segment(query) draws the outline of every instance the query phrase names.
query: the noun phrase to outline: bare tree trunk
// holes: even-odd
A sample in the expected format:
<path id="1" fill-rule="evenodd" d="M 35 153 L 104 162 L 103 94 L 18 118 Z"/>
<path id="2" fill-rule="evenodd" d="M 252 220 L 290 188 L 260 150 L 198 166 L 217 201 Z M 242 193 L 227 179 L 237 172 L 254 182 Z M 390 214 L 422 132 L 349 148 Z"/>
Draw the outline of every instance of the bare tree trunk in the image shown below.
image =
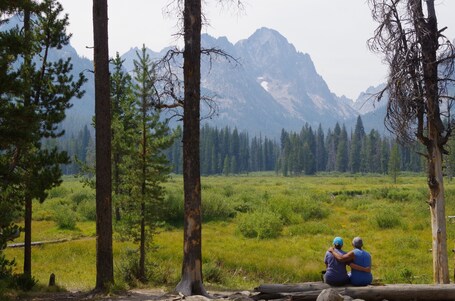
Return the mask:
<path id="1" fill-rule="evenodd" d="M 423 17 L 419 17 L 422 13 L 421 1 L 415 4 L 416 10 L 416 31 L 419 38 L 422 49 L 423 71 L 423 79 L 426 90 L 427 106 L 428 139 L 423 142 L 427 145 L 428 155 L 428 182 L 430 193 L 430 198 L 429 202 L 431 215 L 432 233 L 433 273 L 435 283 L 450 283 L 449 279 L 446 228 L 445 213 L 445 204 L 442 165 L 442 135 L 444 128 L 440 115 L 439 102 L 438 75 L 437 50 L 439 46 L 438 39 L 439 35 L 434 5 L 434 0 L 426 0 L 428 16 L 425 21 Z"/>
<path id="2" fill-rule="evenodd" d="M 111 117 L 109 73 L 108 32 L 108 11 L 107 0 L 93 0 L 93 21 L 94 43 L 95 89 L 95 115 L 96 137 L 96 224 L 97 237 L 96 266 L 97 275 L 96 278 L 96 290 L 106 291 L 114 281 L 113 270 L 112 229 L 112 189 L 111 184 L 112 180 L 111 175 Z"/>
<path id="3" fill-rule="evenodd" d="M 202 254 L 201 235 L 202 231 L 201 204 L 200 156 L 199 144 L 200 140 L 200 66 L 201 44 L 201 0 L 185 0 L 184 15 L 184 41 L 185 45 L 184 54 L 184 106 L 183 129 L 183 166 L 184 188 L 184 253 L 182 269 L 182 278 L 176 288 L 177 291 L 185 295 L 207 295 L 203 285 L 202 270 Z"/>

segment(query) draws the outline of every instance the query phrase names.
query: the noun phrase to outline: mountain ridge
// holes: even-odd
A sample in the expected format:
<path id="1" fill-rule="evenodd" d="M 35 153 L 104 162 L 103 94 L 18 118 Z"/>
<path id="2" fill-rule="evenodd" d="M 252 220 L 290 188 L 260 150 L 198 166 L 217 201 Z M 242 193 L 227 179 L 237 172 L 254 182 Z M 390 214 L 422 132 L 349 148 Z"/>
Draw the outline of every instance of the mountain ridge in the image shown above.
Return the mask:
<path id="1" fill-rule="evenodd" d="M 232 43 L 224 36 L 216 38 L 206 34 L 201 35 L 202 48 L 219 48 L 238 60 L 238 65 L 232 64 L 225 60 L 218 58 L 211 60 L 203 58 L 201 62 L 201 91 L 206 95 L 215 95 L 218 110 L 216 115 L 201 121 L 217 127 L 231 126 L 254 135 L 264 135 L 270 137 L 279 137 L 281 130 L 298 131 L 307 123 L 315 129 L 321 124 L 325 129 L 333 127 L 337 123 L 345 123 L 349 129 L 354 123 L 358 115 L 369 114 L 382 106 L 372 107 L 365 96 L 375 89 L 369 88 L 360 94 L 357 103 L 344 96 L 338 96 L 332 92 L 323 78 L 319 73 L 310 55 L 299 50 L 276 30 L 264 27 L 260 27 L 248 38 Z M 67 111 L 67 117 L 61 126 L 69 132 L 77 131 L 85 125 L 91 123 L 94 112 L 94 98 L 93 65 L 89 59 L 78 55 L 76 50 L 69 44 L 59 51 L 51 54 L 51 60 L 72 57 L 74 75 L 82 71 L 89 79 L 83 88 L 86 92 L 82 100 L 72 99 L 73 107 Z M 127 72 L 133 72 L 133 61 L 137 58 L 136 53 L 140 48 L 132 47 L 120 57 L 125 60 L 124 67 Z M 146 49 L 152 59 L 162 58 L 171 47 L 167 47 L 157 52 Z M 377 117 L 372 120 L 364 120 L 365 130 L 370 128 L 369 124 L 377 126 Z M 6 30 L 5 26 L 1 25 L 0 30 Z M 359 101 L 363 102 L 362 107 Z"/>

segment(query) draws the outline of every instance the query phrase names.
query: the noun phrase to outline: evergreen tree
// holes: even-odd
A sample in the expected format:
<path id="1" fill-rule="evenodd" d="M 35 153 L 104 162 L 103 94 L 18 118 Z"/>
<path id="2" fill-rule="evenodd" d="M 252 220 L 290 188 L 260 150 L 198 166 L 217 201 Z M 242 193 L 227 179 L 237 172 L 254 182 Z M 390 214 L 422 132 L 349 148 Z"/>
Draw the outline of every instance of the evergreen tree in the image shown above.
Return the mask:
<path id="1" fill-rule="evenodd" d="M 336 170 L 340 172 L 346 172 L 348 169 L 349 164 L 348 147 L 348 137 L 347 132 L 344 125 L 343 124 L 342 130 L 341 130 L 337 140 L 338 140 L 338 144 L 336 156 Z"/>
<path id="2" fill-rule="evenodd" d="M 47 196 L 47 190 L 60 184 L 62 172 L 59 165 L 69 163 L 68 153 L 60 151 L 55 147 L 44 148 L 45 139 L 54 139 L 64 134 L 57 126 L 65 117 L 65 110 L 71 106 L 69 99 L 82 96 L 81 87 L 86 78 L 80 73 L 78 79 L 73 79 L 71 59 L 65 60 L 51 61 L 49 57 L 50 48 L 60 49 L 68 43 L 69 37 L 64 30 L 68 24 L 68 17 L 62 14 L 63 9 L 57 1 L 46 0 L 39 3 L 32 1 L 25 1 L 16 3 L 7 8 L 22 15 L 23 28 L 17 27 L 0 35 L 1 53 L 0 65 L 4 67 L 1 72 L 0 96 L 1 100 L 0 110 L 2 122 L 0 128 L 2 139 L 0 154 L 1 185 L 7 185 L 6 189 L 0 189 L 2 198 L 8 197 L 8 202 L 15 202 L 25 204 L 24 241 L 24 273 L 31 278 L 31 239 L 32 199 L 44 201 Z M 15 189 L 20 189 L 15 198 L 9 198 Z"/>
<path id="3" fill-rule="evenodd" d="M 388 163 L 388 174 L 392 177 L 393 183 L 397 184 L 396 183 L 400 168 L 399 148 L 398 143 L 394 143 L 391 150 L 390 157 Z"/>
<path id="4" fill-rule="evenodd" d="M 121 220 L 121 202 L 126 192 L 123 184 L 128 181 L 125 179 L 128 171 L 125 165 L 125 157 L 131 154 L 131 146 L 134 145 L 134 136 L 137 130 L 138 126 L 135 122 L 134 118 L 135 100 L 133 92 L 133 86 L 131 76 L 123 70 L 123 62 L 118 53 L 112 62 L 113 68 L 110 79 L 111 84 L 110 88 L 111 98 L 111 112 L 112 150 L 112 178 L 113 200 L 115 211 L 116 221 Z"/>
<path id="5" fill-rule="evenodd" d="M 361 163 L 361 155 L 362 143 L 364 139 L 365 135 L 365 133 L 362 120 L 360 116 L 360 114 L 357 119 L 357 120 L 354 132 L 351 139 L 350 160 L 349 159 L 350 165 L 350 170 L 352 173 L 356 173 L 360 171 Z"/>
<path id="6" fill-rule="evenodd" d="M 133 240 L 139 242 L 139 268 L 137 278 L 142 281 L 146 280 L 145 260 L 147 247 L 156 228 L 163 205 L 164 189 L 161 184 L 167 179 L 170 169 L 169 165 L 163 151 L 173 143 L 173 137 L 166 122 L 160 121 L 160 112 L 154 108 L 155 96 L 154 84 L 156 79 L 154 65 L 146 51 L 145 45 L 140 52 L 137 52 L 137 58 L 134 62 L 134 70 L 135 80 L 134 91 L 136 98 L 135 106 L 136 110 L 133 118 L 137 123 L 135 129 L 134 143 L 130 146 L 126 165 L 128 184 L 130 196 L 126 198 L 123 208 L 126 218 L 124 228 Z"/>
<path id="7" fill-rule="evenodd" d="M 315 167 L 316 171 L 324 171 L 326 167 L 326 158 L 327 156 L 326 149 L 324 141 L 324 134 L 321 123 L 319 125 L 316 136 L 315 157 Z"/>
<path id="8" fill-rule="evenodd" d="M 227 176 L 230 174 L 230 162 L 229 157 L 230 156 L 226 155 L 224 160 L 223 169 L 223 173 L 226 177 Z"/>

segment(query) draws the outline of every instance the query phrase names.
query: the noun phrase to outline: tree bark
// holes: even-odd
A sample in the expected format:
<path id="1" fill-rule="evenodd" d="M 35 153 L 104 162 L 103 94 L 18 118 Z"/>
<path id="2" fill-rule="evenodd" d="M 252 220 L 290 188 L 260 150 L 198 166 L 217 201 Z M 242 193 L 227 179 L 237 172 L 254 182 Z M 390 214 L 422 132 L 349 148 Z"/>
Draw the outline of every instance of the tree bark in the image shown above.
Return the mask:
<path id="1" fill-rule="evenodd" d="M 455 285 L 414 285 L 402 284 L 378 286 L 355 287 L 353 286 L 333 287 L 327 284 L 320 282 L 306 283 L 290 285 L 274 284 L 265 284 L 255 288 L 255 291 L 262 293 L 252 298 L 256 300 L 283 299 L 295 301 L 310 300 L 316 300 L 321 291 L 328 288 L 336 290 L 339 294 L 351 297 L 357 299 L 370 300 L 374 301 L 387 300 L 391 301 L 396 300 L 404 301 L 408 300 L 443 301 L 453 300 L 455 293 Z M 268 295 L 272 298 L 267 298 Z"/>
<path id="2" fill-rule="evenodd" d="M 31 235 L 32 233 L 32 199 L 28 196 L 26 196 L 25 201 L 25 207 L 24 230 L 24 264 L 23 271 L 25 276 L 31 277 L 32 275 L 31 261 L 31 257 L 32 249 L 31 251 L 32 243 Z"/>
<path id="3" fill-rule="evenodd" d="M 183 128 L 183 167 L 184 189 L 184 253 L 182 269 L 182 278 L 176 288 L 177 291 L 185 295 L 207 295 L 203 285 L 202 270 L 202 261 L 201 228 L 202 224 L 201 211 L 200 154 L 199 146 L 200 138 L 200 72 L 201 38 L 201 0 L 185 0 L 184 11 L 184 41 L 185 45 L 184 54 L 184 105 Z"/>
<path id="4" fill-rule="evenodd" d="M 31 263 L 31 248 L 32 214 L 32 198 L 27 193 L 25 197 L 24 235 L 24 262 L 23 271 L 26 276 L 30 277 L 32 276 Z M 26 89 L 24 96 L 24 106 L 26 110 L 34 111 L 31 108 L 32 105 L 31 100 L 31 88 L 32 90 L 31 82 L 32 82 L 31 78 L 32 74 L 31 72 L 32 66 L 31 61 L 31 57 L 30 53 L 26 53 L 24 57 L 25 72 L 25 76 L 24 80 L 27 84 L 25 85 Z M 30 34 L 31 28 L 30 20 L 31 16 L 30 8 L 26 7 L 24 11 L 24 34 L 25 42 L 27 47 L 27 51 L 29 51 L 31 46 L 30 40 L 31 40 Z"/>
<path id="5" fill-rule="evenodd" d="M 417 10 L 415 19 L 418 24 L 416 30 L 422 49 L 423 71 L 423 80 L 426 91 L 427 107 L 428 140 L 426 142 L 428 153 L 428 184 L 430 192 L 430 198 L 429 203 L 431 215 L 432 235 L 433 269 L 434 283 L 450 283 L 449 279 L 446 228 L 445 213 L 445 203 L 442 164 L 442 144 L 440 143 L 444 127 L 440 116 L 438 78 L 437 50 L 439 46 L 438 39 L 439 36 L 434 5 L 434 0 L 426 0 L 428 15 L 426 19 L 422 18 L 418 18 L 422 10 L 421 4 L 417 6 Z"/>
<path id="6" fill-rule="evenodd" d="M 93 17 L 94 51 L 95 87 L 95 116 L 96 138 L 96 213 L 97 217 L 96 222 L 97 239 L 96 262 L 96 290 L 106 291 L 114 281 L 113 270 L 112 229 L 112 214 L 111 161 L 111 117 L 109 73 L 108 34 L 108 11 L 107 0 L 93 0 Z"/>

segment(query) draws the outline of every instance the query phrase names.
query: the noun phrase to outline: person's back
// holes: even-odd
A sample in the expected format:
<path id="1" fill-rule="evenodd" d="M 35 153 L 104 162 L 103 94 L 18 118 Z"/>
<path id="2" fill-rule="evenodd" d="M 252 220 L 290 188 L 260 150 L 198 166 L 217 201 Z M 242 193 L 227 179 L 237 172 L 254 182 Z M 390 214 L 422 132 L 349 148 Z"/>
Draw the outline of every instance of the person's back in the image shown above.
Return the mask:
<path id="1" fill-rule="evenodd" d="M 372 280 L 372 274 L 368 272 L 359 271 L 359 270 L 352 269 L 350 277 L 350 280 L 351 284 L 358 286 L 363 286 L 371 284 Z M 371 265 L 371 258 L 370 254 L 366 251 L 361 249 L 356 248 L 353 250 L 354 254 L 354 259 L 353 263 L 363 267 L 370 267 Z"/>
<path id="2" fill-rule="evenodd" d="M 326 272 L 324 276 L 324 280 L 327 284 L 334 285 L 343 285 L 349 282 L 349 277 L 346 270 L 346 263 L 342 262 L 336 260 L 332 253 L 326 252 L 325 256 L 324 261 L 326 265 Z M 343 243 L 342 239 L 337 236 L 334 240 L 334 245 L 337 247 L 335 252 L 337 252 L 341 254 L 345 254 L 345 252 L 341 250 Z"/>

